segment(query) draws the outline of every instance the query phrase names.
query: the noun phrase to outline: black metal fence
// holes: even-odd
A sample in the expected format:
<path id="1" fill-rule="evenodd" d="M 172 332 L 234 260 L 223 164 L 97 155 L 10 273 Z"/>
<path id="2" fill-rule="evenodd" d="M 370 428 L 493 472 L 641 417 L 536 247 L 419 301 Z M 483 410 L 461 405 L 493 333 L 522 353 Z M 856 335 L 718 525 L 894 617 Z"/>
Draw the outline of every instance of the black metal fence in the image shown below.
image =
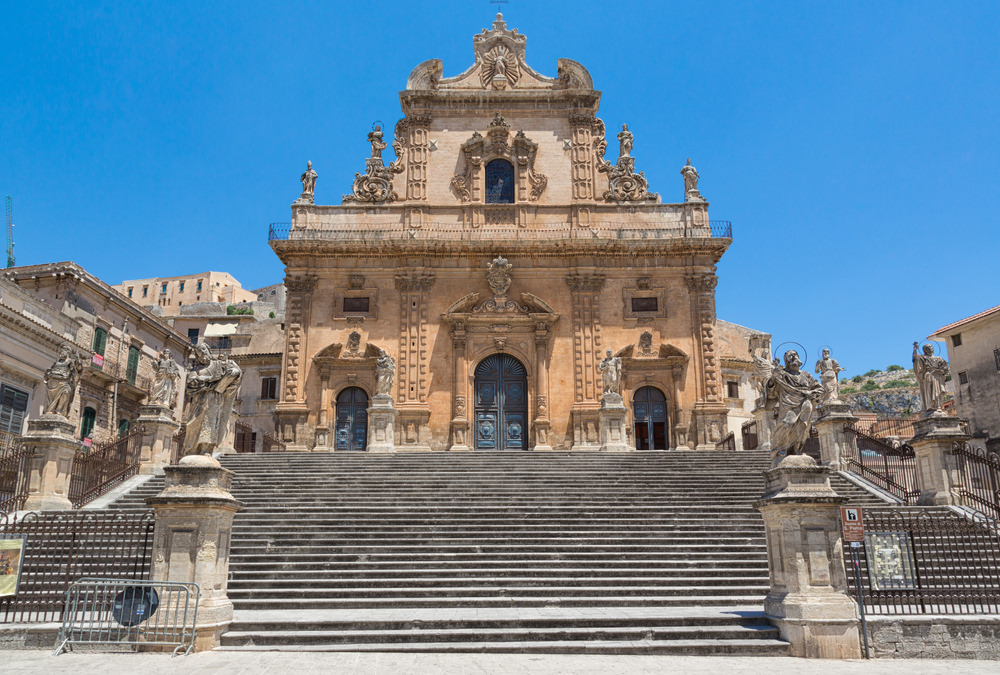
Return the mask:
<path id="1" fill-rule="evenodd" d="M 30 467 L 31 449 L 22 444 L 20 436 L 7 432 L 0 432 L 0 514 L 21 509 L 24 505 L 28 495 L 28 480 Z"/>
<path id="2" fill-rule="evenodd" d="M 846 433 L 855 437 L 855 443 L 848 443 L 842 458 L 846 464 L 847 470 L 853 472 L 908 504 L 915 504 L 920 492 L 916 482 L 916 465 L 914 452 L 911 446 L 905 444 L 895 447 L 882 440 L 861 432 L 849 424 L 844 426 Z"/>
<path id="3" fill-rule="evenodd" d="M 984 513 L 995 520 L 1000 521 L 1000 456 L 983 449 L 975 447 L 966 442 L 956 442 L 952 448 L 959 468 L 956 473 L 957 485 L 953 486 L 953 490 L 961 503 Z"/>
<path id="4" fill-rule="evenodd" d="M 26 538 L 20 558 L 20 580 L 17 595 L 0 598 L 0 622 L 48 622 L 61 620 L 68 586 L 84 576 L 124 579 L 149 579 L 154 520 L 153 512 L 140 513 L 95 511 L 89 512 L 63 512 L 27 513 L 18 518 L 11 514 L 0 514 L 0 538 Z"/>
<path id="5" fill-rule="evenodd" d="M 744 450 L 753 450 L 757 449 L 759 442 L 757 420 L 751 420 L 742 424 L 741 431 Z"/>
<path id="6" fill-rule="evenodd" d="M 967 519 L 945 510 L 881 507 L 863 509 L 865 537 L 861 550 L 860 561 L 865 609 L 868 614 L 892 615 L 913 614 L 995 614 L 1000 612 L 1000 539 L 982 515 Z M 857 601 L 858 590 L 850 556 L 845 554 L 850 592 Z"/>
<path id="7" fill-rule="evenodd" d="M 74 507 L 78 508 L 108 492 L 138 472 L 141 456 L 142 426 L 138 425 L 125 437 L 87 449 L 77 451 L 74 458 L 69 489 L 69 498 Z"/>

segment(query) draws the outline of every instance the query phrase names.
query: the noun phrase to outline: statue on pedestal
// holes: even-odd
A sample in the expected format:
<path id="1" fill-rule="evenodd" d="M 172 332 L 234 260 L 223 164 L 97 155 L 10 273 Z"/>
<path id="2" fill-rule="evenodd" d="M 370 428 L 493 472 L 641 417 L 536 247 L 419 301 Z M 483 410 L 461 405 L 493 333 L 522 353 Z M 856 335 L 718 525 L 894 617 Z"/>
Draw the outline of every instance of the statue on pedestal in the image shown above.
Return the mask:
<path id="1" fill-rule="evenodd" d="M 318 175 L 313 169 L 311 161 L 307 161 L 307 169 L 300 177 L 303 189 L 299 201 L 302 202 L 313 203 L 315 186 Z"/>
<path id="2" fill-rule="evenodd" d="M 44 378 L 46 386 L 46 401 L 43 414 L 58 415 L 68 419 L 71 406 L 75 397 L 76 390 L 83 368 L 82 361 L 69 345 L 63 345 L 55 363 L 45 371 Z"/>
<path id="3" fill-rule="evenodd" d="M 685 201 L 701 202 L 705 201 L 701 195 L 698 188 L 699 176 L 697 169 L 691 165 L 691 161 L 689 157 L 685 166 L 681 169 L 681 173 L 684 179 L 685 189 Z"/>
<path id="4" fill-rule="evenodd" d="M 764 385 L 764 409 L 769 410 L 777 409 L 777 417 L 771 438 L 772 455 L 776 461 L 784 454 L 790 455 L 801 454 L 809 434 L 814 409 L 824 394 L 824 387 L 809 374 L 800 370 L 802 364 L 796 350 L 787 350 L 784 355 L 784 367 L 777 367 Z"/>
<path id="5" fill-rule="evenodd" d="M 395 364 L 391 356 L 383 349 L 379 349 L 379 354 L 376 360 L 376 395 L 391 396 L 392 387 L 394 382 Z"/>
<path id="6" fill-rule="evenodd" d="M 169 349 L 163 349 L 154 365 L 155 373 L 153 385 L 148 404 L 171 407 L 175 404 L 177 383 L 180 378 L 180 368 L 174 360 Z"/>
<path id="7" fill-rule="evenodd" d="M 924 345 L 921 355 L 918 350 L 918 343 L 914 341 L 912 358 L 914 372 L 918 381 L 923 411 L 936 411 L 941 409 L 945 391 L 944 384 L 949 373 L 949 367 L 946 359 L 933 355 L 933 346 L 929 344 Z"/>
<path id="8" fill-rule="evenodd" d="M 822 399 L 821 404 L 840 401 L 839 394 L 839 372 L 846 370 L 839 366 L 838 362 L 830 357 L 830 349 L 826 348 L 822 350 L 822 358 L 816 362 L 814 373 L 820 374 L 820 381 L 824 389 L 824 395 Z"/>
<path id="9" fill-rule="evenodd" d="M 197 368 L 190 370 L 186 385 L 189 408 L 183 455 L 210 455 L 224 438 L 227 431 L 229 419 L 242 377 L 242 371 L 234 361 L 214 357 L 206 344 L 200 344 L 195 347 L 194 356 Z"/>
<path id="10" fill-rule="evenodd" d="M 610 394 L 620 394 L 621 379 L 622 373 L 622 363 L 621 358 L 614 356 L 610 348 L 606 353 L 606 357 L 599 363 L 598 368 L 602 373 L 603 385 L 603 392 L 605 395 Z"/>

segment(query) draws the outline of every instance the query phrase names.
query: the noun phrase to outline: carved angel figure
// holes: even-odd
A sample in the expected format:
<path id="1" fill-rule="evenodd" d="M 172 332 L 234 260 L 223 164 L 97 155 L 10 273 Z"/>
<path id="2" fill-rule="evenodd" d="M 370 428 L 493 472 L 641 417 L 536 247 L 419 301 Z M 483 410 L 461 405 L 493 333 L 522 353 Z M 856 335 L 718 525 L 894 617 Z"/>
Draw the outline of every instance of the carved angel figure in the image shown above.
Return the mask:
<path id="1" fill-rule="evenodd" d="M 379 349 L 379 355 L 376 360 L 376 395 L 380 395 L 391 396 L 392 387 L 394 382 L 395 364 L 391 356 L 383 349 Z"/>
<path id="2" fill-rule="evenodd" d="M 46 401 L 44 411 L 46 415 L 53 414 L 68 417 L 71 406 L 75 397 L 76 390 L 83 368 L 82 359 L 67 345 L 63 345 L 58 358 L 52 366 L 45 371 L 44 378 L 46 386 Z"/>
<path id="3" fill-rule="evenodd" d="M 242 371 L 234 361 L 214 357 L 206 344 L 200 344 L 195 347 L 194 355 L 196 366 L 189 372 L 186 387 L 189 404 L 186 433 L 184 443 L 184 455 L 200 454 L 209 456 L 224 438 L 227 431 L 229 419 L 242 377 Z"/>
<path id="4" fill-rule="evenodd" d="M 174 405 L 177 383 L 180 378 L 180 369 L 178 365 L 173 359 L 170 349 L 163 349 L 154 365 L 155 373 L 153 385 L 149 400 L 150 405 L 160 405 L 170 407 Z"/>
<path id="5" fill-rule="evenodd" d="M 823 386 L 809 374 L 800 370 L 802 364 L 796 350 L 788 350 L 784 355 L 784 367 L 776 368 L 766 382 L 764 387 L 765 409 L 777 411 L 777 418 L 772 434 L 772 453 L 776 462 L 783 455 L 801 454 L 809 434 L 814 409 L 824 393 Z"/>

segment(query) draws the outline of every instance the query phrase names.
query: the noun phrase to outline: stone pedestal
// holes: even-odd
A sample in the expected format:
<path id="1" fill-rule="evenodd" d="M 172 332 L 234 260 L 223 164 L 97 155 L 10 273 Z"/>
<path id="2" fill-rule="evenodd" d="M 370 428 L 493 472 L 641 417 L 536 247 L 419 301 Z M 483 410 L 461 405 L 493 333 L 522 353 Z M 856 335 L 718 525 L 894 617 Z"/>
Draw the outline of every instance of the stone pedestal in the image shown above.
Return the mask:
<path id="1" fill-rule="evenodd" d="M 83 445 L 75 436 L 75 426 L 69 423 L 67 419 L 59 415 L 44 415 L 38 419 L 28 421 L 27 432 L 23 438 L 25 445 L 32 449 L 28 487 L 28 496 L 23 509 L 35 511 L 73 509 L 68 495 L 75 452 Z"/>
<path id="2" fill-rule="evenodd" d="M 727 427 L 728 410 L 724 404 L 710 401 L 699 401 L 695 403 L 692 418 L 695 436 L 695 450 L 716 450 L 716 444 L 724 438 L 728 432 Z"/>
<path id="3" fill-rule="evenodd" d="M 909 441 L 915 452 L 917 484 L 921 491 L 918 501 L 918 505 L 950 505 L 955 502 L 952 492 L 952 487 L 958 484 L 957 474 L 958 464 L 952 450 L 954 442 L 968 440 L 969 436 L 962 430 L 962 419 L 935 412 L 924 417 L 914 423 L 915 436 Z"/>
<path id="4" fill-rule="evenodd" d="M 600 451 L 605 452 L 627 452 L 635 450 L 628 442 L 627 427 L 627 410 L 620 394 L 606 393 L 602 399 L 601 407 L 598 414 L 599 419 L 600 435 L 601 442 Z"/>
<path id="5" fill-rule="evenodd" d="M 773 410 L 768 410 L 761 408 L 757 408 L 752 412 L 757 423 L 757 427 L 758 441 L 757 450 L 771 452 L 771 435 L 774 425 Z"/>
<path id="6" fill-rule="evenodd" d="M 192 582 L 199 585 L 195 647 L 198 652 L 218 647 L 220 635 L 227 630 L 233 615 L 233 606 L 227 595 L 228 571 L 233 517 L 242 506 L 230 493 L 233 473 L 221 467 L 215 459 L 204 455 L 193 455 L 182 458 L 179 464 L 165 467 L 165 487 L 160 494 L 146 501 L 155 511 L 155 525 L 152 556 L 152 579 L 156 581 Z"/>
<path id="7" fill-rule="evenodd" d="M 536 420 L 534 423 L 534 445 L 531 450 L 538 451 L 553 451 L 550 440 L 551 426 L 549 420 Z"/>
<path id="8" fill-rule="evenodd" d="M 395 452 L 395 423 L 397 412 L 394 407 L 392 397 L 385 394 L 376 394 L 372 399 L 371 405 L 368 410 L 368 434 L 367 451 L 373 453 Z"/>
<path id="9" fill-rule="evenodd" d="M 466 419 L 456 418 L 452 420 L 452 443 L 448 450 L 463 452 L 471 450 L 468 437 L 469 431 L 469 424 Z"/>
<path id="10" fill-rule="evenodd" d="M 856 445 L 856 439 L 854 435 L 845 431 L 845 425 L 857 422 L 857 418 L 853 416 L 849 404 L 838 402 L 829 402 L 822 405 L 816 424 L 819 436 L 821 463 L 832 471 L 839 471 L 844 468 L 842 458 L 846 455 L 855 454 L 851 445 Z M 761 425 L 758 420 L 758 430 Z"/>
<path id="11" fill-rule="evenodd" d="M 286 452 L 306 452 L 310 450 L 306 441 L 309 434 L 308 421 L 309 408 L 302 402 L 283 402 L 276 405 L 274 413 L 276 437 L 284 444 Z"/>
<path id="12" fill-rule="evenodd" d="M 179 423 L 175 421 L 172 410 L 166 406 L 156 404 L 141 406 L 139 410 L 140 414 L 136 421 L 142 426 L 143 431 L 142 435 L 139 473 L 143 475 L 163 475 L 165 466 L 170 464 L 173 449 L 172 444 L 172 438 L 179 427 Z"/>
<path id="13" fill-rule="evenodd" d="M 818 466 L 808 455 L 787 456 L 777 467 L 765 472 L 766 485 L 764 497 L 753 505 L 761 512 L 765 523 L 770 575 L 770 591 L 765 600 L 765 614 L 779 629 L 781 636 L 791 644 L 790 654 L 797 657 L 857 659 L 861 657 L 858 608 L 848 594 L 839 521 L 839 507 L 848 500 L 837 495 L 829 485 L 828 469 Z"/>

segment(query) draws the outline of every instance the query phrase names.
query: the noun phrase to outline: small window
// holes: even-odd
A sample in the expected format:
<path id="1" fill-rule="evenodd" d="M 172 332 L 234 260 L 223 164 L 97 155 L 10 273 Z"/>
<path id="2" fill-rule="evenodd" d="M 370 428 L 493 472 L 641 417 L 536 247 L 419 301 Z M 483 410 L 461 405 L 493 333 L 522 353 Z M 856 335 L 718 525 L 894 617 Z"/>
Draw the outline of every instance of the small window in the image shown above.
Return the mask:
<path id="1" fill-rule="evenodd" d="M 165 294 L 167 292 L 167 288 L 168 284 L 166 283 L 162 283 L 161 286 L 161 294 Z"/>
<path id="2" fill-rule="evenodd" d="M 366 313 L 370 311 L 370 297 L 359 297 L 351 298 L 345 297 L 343 300 L 343 311 L 345 312 Z"/>
<path id="3" fill-rule="evenodd" d="M 148 286 L 144 286 L 143 289 L 142 296 L 145 297 L 143 298 L 148 297 Z"/>
<path id="4" fill-rule="evenodd" d="M 128 352 L 128 356 L 126 372 L 126 379 L 131 384 L 135 386 L 140 356 L 140 351 L 138 347 L 134 346 L 130 346 Z"/>
<path id="5" fill-rule="evenodd" d="M 261 377 L 261 385 L 260 400 L 274 400 L 278 397 L 276 396 L 277 388 L 277 376 Z"/>
<path id="6" fill-rule="evenodd" d="M 957 333 L 952 336 L 952 342 L 954 347 L 960 346 L 962 343 L 962 338 L 961 333 Z"/>
<path id="7" fill-rule="evenodd" d="M 199 328 L 189 328 L 187 332 L 188 338 L 192 345 L 197 344 L 199 336 Z"/>
<path id="8" fill-rule="evenodd" d="M 130 427 L 130 421 L 126 419 L 122 419 L 119 423 L 118 428 L 118 437 L 119 439 L 123 438 L 128 435 Z"/>
<path id="9" fill-rule="evenodd" d="M 202 279 L 197 282 L 197 291 L 202 291 L 203 285 Z"/>
<path id="10" fill-rule="evenodd" d="M 92 407 L 87 406 L 83 409 L 81 423 L 81 433 L 80 438 L 84 439 L 92 436 L 96 421 L 96 410 Z"/>
<path id="11" fill-rule="evenodd" d="M 101 327 L 95 327 L 92 345 L 92 352 L 104 356 L 107 342 L 107 331 Z"/>
<path id="12" fill-rule="evenodd" d="M 0 432 L 5 432 L 17 435 L 21 434 L 23 422 L 26 413 L 29 394 L 26 392 L 7 385 L 0 385 Z"/>
<path id="13" fill-rule="evenodd" d="M 487 164 L 485 172 L 486 190 L 486 204 L 514 204 L 514 169 L 511 163 L 503 159 L 495 159 Z"/>
<path id="14" fill-rule="evenodd" d="M 959 377 L 959 382 L 961 385 L 965 385 L 969 383 L 967 371 L 962 371 L 958 373 Z"/>
<path id="15" fill-rule="evenodd" d="M 633 312 L 658 312 L 658 297 L 633 297 L 631 300 L 631 307 Z"/>
<path id="16" fill-rule="evenodd" d="M 994 353 L 995 363 L 997 371 L 1000 371 L 1000 349 L 994 349 Z"/>
<path id="17" fill-rule="evenodd" d="M 734 381 L 726 381 L 727 391 L 727 398 L 739 398 L 739 383 Z"/>
<path id="18" fill-rule="evenodd" d="M 219 287 L 220 285 L 220 284 L 218 281 L 216 284 L 216 287 Z"/>
<path id="19" fill-rule="evenodd" d="M 133 297 L 133 293 L 134 287 L 129 287 L 127 293 L 128 297 L 131 298 Z"/>

